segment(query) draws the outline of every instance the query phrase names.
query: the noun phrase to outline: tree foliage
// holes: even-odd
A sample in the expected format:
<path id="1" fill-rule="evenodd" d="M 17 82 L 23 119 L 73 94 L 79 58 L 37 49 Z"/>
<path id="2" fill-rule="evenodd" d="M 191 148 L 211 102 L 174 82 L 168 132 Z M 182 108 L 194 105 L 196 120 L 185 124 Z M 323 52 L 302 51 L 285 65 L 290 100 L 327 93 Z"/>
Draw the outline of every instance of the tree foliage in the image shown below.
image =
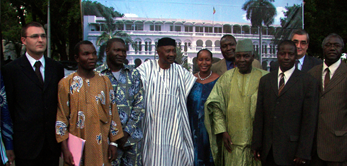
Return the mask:
<path id="1" fill-rule="evenodd" d="M 336 33 L 340 35 L 346 42 L 347 40 L 347 22 L 344 20 L 347 20 L 347 14 L 346 10 L 347 8 L 347 4 L 345 1 L 335 0 L 331 0 L 327 1 L 323 0 L 305 0 L 304 10 L 305 20 L 305 30 L 309 33 L 310 39 L 308 54 L 322 58 L 322 49 L 321 45 L 323 40 L 328 34 L 332 33 Z"/>
<path id="2" fill-rule="evenodd" d="M 131 46 L 137 50 L 137 46 L 136 45 L 131 38 L 131 36 L 125 32 L 123 31 L 117 31 L 114 33 L 111 31 L 104 31 L 98 38 L 96 42 L 96 45 L 100 46 L 98 56 L 98 61 L 101 63 L 105 55 L 106 44 L 109 39 L 116 38 L 120 38 L 124 40 L 126 44 L 126 45 L 131 44 Z"/>
<path id="3" fill-rule="evenodd" d="M 285 12 L 283 12 L 285 17 L 280 19 L 281 25 L 281 29 L 275 33 L 275 43 L 277 44 L 280 40 L 289 39 L 290 35 L 291 34 L 293 30 L 302 28 L 302 9 L 301 5 L 297 5 L 295 4 L 292 6 L 288 6 L 284 7 L 288 10 Z"/>
<path id="4" fill-rule="evenodd" d="M 103 25 L 102 31 L 103 30 L 102 34 L 98 38 L 96 42 L 96 45 L 100 46 L 99 48 L 98 57 L 98 61 L 101 63 L 105 55 L 106 43 L 109 39 L 116 38 L 120 38 L 124 40 L 127 45 L 131 44 L 130 45 L 137 50 L 137 46 L 136 45 L 131 38 L 132 37 L 125 32 L 123 31 L 116 31 L 114 19 L 116 17 L 122 17 L 125 15 L 115 11 L 113 7 L 107 7 L 98 2 L 87 1 L 83 1 L 82 3 L 83 7 L 82 12 L 83 10 L 83 15 L 94 15 L 98 17 L 104 17 L 105 19 L 105 24 L 101 24 Z"/>
<path id="5" fill-rule="evenodd" d="M 183 55 L 185 54 L 183 53 L 181 48 L 180 47 L 176 47 L 176 56 L 175 61 L 183 67 L 187 69 L 189 72 L 190 68 L 188 64 L 187 59 L 188 57 Z"/>
<path id="6" fill-rule="evenodd" d="M 247 1 L 246 1 L 242 8 L 242 9 L 246 11 L 246 18 L 251 21 L 252 26 L 255 27 L 264 26 L 262 25 L 268 26 L 274 23 L 274 16 L 276 16 L 277 12 L 275 6 L 270 2 L 274 2 L 274 0 L 249 0 Z"/>
<path id="7" fill-rule="evenodd" d="M 79 1 L 73 0 L 64 0 L 56 1 L 50 0 L 51 26 L 51 41 L 52 55 L 55 59 L 68 60 L 74 60 L 73 55 L 73 49 L 75 44 L 82 39 L 82 34 L 80 5 Z M 1 0 L 2 7 L 6 8 L 8 9 L 2 9 L 2 21 L 6 19 L 7 23 L 2 22 L 1 24 L 2 34 L 3 38 L 13 42 L 20 42 L 20 31 L 21 27 L 32 21 L 38 22 L 44 25 L 47 24 L 47 11 L 48 1 L 46 0 L 43 1 L 39 0 Z M 10 5 L 2 5 L 5 4 L 10 4 L 11 7 L 7 7 Z"/>
<path id="8" fill-rule="evenodd" d="M 247 0 L 243 5 L 242 9 L 246 11 L 246 18 L 251 21 L 252 27 L 259 27 L 259 44 L 260 48 L 259 50 L 260 60 L 261 62 L 262 46 L 262 39 L 263 25 L 267 26 L 268 28 L 274 22 L 274 18 L 277 14 L 277 12 L 275 6 L 270 2 L 274 2 L 274 0 Z"/>

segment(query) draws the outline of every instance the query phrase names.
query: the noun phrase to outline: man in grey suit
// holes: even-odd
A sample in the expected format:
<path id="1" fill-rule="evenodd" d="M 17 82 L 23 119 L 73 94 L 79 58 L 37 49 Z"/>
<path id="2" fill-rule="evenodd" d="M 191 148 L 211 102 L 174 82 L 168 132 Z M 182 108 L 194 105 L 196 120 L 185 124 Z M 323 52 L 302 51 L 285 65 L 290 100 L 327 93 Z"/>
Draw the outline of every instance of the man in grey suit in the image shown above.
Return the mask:
<path id="1" fill-rule="evenodd" d="M 318 80 L 319 84 L 320 100 L 317 133 L 317 152 L 318 156 L 315 156 L 312 161 L 312 165 L 317 166 L 347 166 L 347 87 L 347 66 L 345 62 L 341 62 L 340 56 L 341 57 L 344 46 L 343 38 L 336 34 L 329 34 L 323 41 L 322 45 L 323 51 L 324 63 L 315 67 L 308 72 L 310 74 Z"/>
<path id="2" fill-rule="evenodd" d="M 288 165 L 299 165 L 306 164 L 311 158 L 311 154 L 317 118 L 318 106 L 318 83 L 313 77 L 306 73 L 296 69 L 294 65 L 297 54 L 295 43 L 289 40 L 284 40 L 278 46 L 277 56 L 280 67 L 276 70 L 262 77 L 259 84 L 256 113 L 254 118 L 253 129 L 252 149 L 254 153 L 254 157 L 261 160 L 263 165 L 267 166 Z"/>
<path id="3" fill-rule="evenodd" d="M 297 53 L 298 55 L 296 59 L 295 65 L 299 71 L 300 70 L 304 72 L 307 72 L 312 68 L 317 65 L 318 65 L 322 64 L 322 60 L 316 58 L 311 56 L 306 55 L 308 47 L 309 47 L 309 34 L 304 30 L 302 29 L 298 29 L 293 31 L 290 37 L 290 41 L 291 39 L 296 45 L 297 49 Z M 279 65 L 278 62 L 278 61 L 271 63 L 270 67 L 270 71 L 277 70 Z"/>
<path id="4" fill-rule="evenodd" d="M 225 35 L 221 38 L 220 43 L 220 48 L 224 59 L 221 60 L 214 64 L 213 64 L 211 68 L 212 72 L 216 73 L 219 75 L 221 75 L 228 70 L 229 70 L 236 67 L 235 62 L 235 51 L 237 42 L 236 41 L 235 37 L 231 35 Z M 252 65 L 252 67 L 254 67 L 262 69 L 262 66 L 261 66 L 259 61 L 255 59 L 254 58 Z"/>

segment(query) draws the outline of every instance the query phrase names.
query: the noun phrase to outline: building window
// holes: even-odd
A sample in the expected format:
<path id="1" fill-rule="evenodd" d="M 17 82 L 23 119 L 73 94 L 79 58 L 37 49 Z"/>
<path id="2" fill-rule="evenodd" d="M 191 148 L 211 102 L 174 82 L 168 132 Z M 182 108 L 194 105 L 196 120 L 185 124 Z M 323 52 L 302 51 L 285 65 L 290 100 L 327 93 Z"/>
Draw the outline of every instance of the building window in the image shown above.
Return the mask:
<path id="1" fill-rule="evenodd" d="M 143 24 L 135 24 L 135 30 L 143 30 Z"/>
<path id="2" fill-rule="evenodd" d="M 131 24 L 126 24 L 126 30 L 133 30 L 133 25 Z"/>
<path id="3" fill-rule="evenodd" d="M 231 33 L 231 26 L 229 25 L 223 25 L 223 32 L 226 33 Z"/>
<path id="4" fill-rule="evenodd" d="M 170 26 L 170 31 L 174 31 L 179 32 L 181 31 L 181 26 Z"/>
<path id="5" fill-rule="evenodd" d="M 267 53 L 267 45 L 262 45 L 262 53 Z"/>
<path id="6" fill-rule="evenodd" d="M 210 33 L 212 33 L 212 27 L 205 27 L 205 32 Z"/>
<path id="7" fill-rule="evenodd" d="M 273 49 L 271 44 L 270 46 L 270 54 L 274 53 L 273 52 Z"/>
<path id="8" fill-rule="evenodd" d="M 203 32 L 203 27 L 195 27 L 195 31 L 198 32 Z"/>
<path id="9" fill-rule="evenodd" d="M 193 27 L 191 26 L 185 26 L 185 32 L 193 32 Z"/>
<path id="10" fill-rule="evenodd" d="M 152 51 L 151 41 L 146 41 L 145 44 L 145 51 Z"/>
<path id="11" fill-rule="evenodd" d="M 129 52 L 130 46 L 129 48 L 129 43 L 126 43 L 127 52 L 128 50 Z"/>
<path id="12" fill-rule="evenodd" d="M 139 43 L 138 46 L 138 50 L 141 51 L 142 51 L 142 48 L 141 41 L 137 42 Z"/>
<path id="13" fill-rule="evenodd" d="M 161 25 L 150 25 L 150 31 L 161 31 Z"/>
<path id="14" fill-rule="evenodd" d="M 116 30 L 124 30 L 124 24 L 116 24 Z"/>
<path id="15" fill-rule="evenodd" d="M 253 45 L 253 48 L 254 52 L 258 52 L 258 45 Z"/>
<path id="16" fill-rule="evenodd" d="M 214 32 L 217 33 L 222 33 L 222 28 L 220 27 L 214 27 Z"/>

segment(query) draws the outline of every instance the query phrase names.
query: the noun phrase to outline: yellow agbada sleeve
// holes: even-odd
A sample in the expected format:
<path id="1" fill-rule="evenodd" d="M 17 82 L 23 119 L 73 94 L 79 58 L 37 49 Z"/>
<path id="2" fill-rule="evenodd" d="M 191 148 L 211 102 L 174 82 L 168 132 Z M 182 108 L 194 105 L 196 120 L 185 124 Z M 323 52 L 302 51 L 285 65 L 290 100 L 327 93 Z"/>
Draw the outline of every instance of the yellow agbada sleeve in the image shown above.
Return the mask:
<path id="1" fill-rule="evenodd" d="M 219 78 L 211 92 L 205 104 L 205 121 L 204 119 L 206 129 L 209 136 L 211 150 L 215 165 L 222 165 L 223 161 L 223 154 L 222 144 L 222 138 L 217 135 L 218 134 L 227 131 L 225 119 L 225 113 L 226 105 L 225 101 L 228 101 L 227 94 L 225 94 L 225 89 L 228 89 L 231 78 L 233 74 L 232 69 L 225 73 Z"/>

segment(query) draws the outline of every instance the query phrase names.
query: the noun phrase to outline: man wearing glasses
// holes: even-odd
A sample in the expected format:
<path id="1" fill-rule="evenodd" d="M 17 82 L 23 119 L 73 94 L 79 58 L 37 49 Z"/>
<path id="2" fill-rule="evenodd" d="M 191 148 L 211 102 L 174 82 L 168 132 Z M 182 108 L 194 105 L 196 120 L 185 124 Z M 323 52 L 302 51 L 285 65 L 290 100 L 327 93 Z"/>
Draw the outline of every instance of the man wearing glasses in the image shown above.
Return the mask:
<path id="1" fill-rule="evenodd" d="M 312 68 L 317 65 L 318 65 L 322 64 L 322 60 L 316 58 L 311 56 L 306 55 L 309 44 L 309 35 L 305 30 L 301 29 L 296 29 L 298 30 L 294 30 L 291 35 L 290 38 L 296 45 L 297 49 L 297 58 L 295 64 L 296 68 L 304 72 L 307 72 Z M 270 71 L 277 70 L 279 66 L 279 65 L 278 61 L 274 62 L 273 62 L 270 67 Z"/>
<path id="2" fill-rule="evenodd" d="M 316 134 L 317 149 L 313 151 L 312 166 L 347 166 L 347 94 L 346 96 L 347 88 L 347 64 L 340 60 L 344 49 L 344 41 L 338 34 L 332 33 L 325 38 L 322 43 L 324 63 L 313 68 L 308 72 L 319 81 L 319 91 L 320 95 L 317 133 Z"/>
<path id="3" fill-rule="evenodd" d="M 8 105 L 13 123 L 13 141 L 16 160 L 15 162 L 16 166 L 33 166 L 42 165 L 58 166 L 59 162 L 60 147 L 55 138 L 55 125 L 57 110 L 57 97 L 58 83 L 64 75 L 64 70 L 62 65 L 51 59 L 43 55 L 46 49 L 46 34 L 41 23 L 33 22 L 22 27 L 21 40 L 26 48 L 26 53 L 22 56 L 3 67 L 2 72 L 6 89 Z"/>

